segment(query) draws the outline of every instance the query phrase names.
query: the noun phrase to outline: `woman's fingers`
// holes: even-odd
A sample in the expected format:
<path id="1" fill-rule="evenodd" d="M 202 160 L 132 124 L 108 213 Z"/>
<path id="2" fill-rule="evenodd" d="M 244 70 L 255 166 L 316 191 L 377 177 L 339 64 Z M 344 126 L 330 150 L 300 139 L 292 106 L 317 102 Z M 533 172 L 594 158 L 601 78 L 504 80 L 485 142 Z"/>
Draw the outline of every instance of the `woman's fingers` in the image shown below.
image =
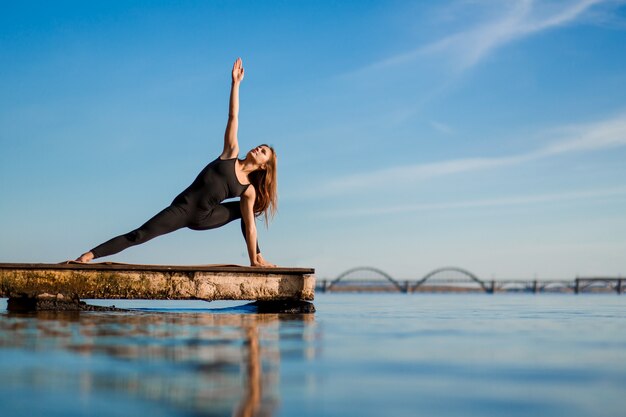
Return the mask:
<path id="1" fill-rule="evenodd" d="M 260 260 L 262 261 L 257 261 L 251 264 L 252 267 L 273 268 L 277 267 L 278 266 L 264 260 Z"/>
<path id="2" fill-rule="evenodd" d="M 237 58 L 233 65 L 233 69 L 232 72 L 233 78 L 239 80 L 243 79 L 244 75 L 244 70 L 241 58 Z"/>

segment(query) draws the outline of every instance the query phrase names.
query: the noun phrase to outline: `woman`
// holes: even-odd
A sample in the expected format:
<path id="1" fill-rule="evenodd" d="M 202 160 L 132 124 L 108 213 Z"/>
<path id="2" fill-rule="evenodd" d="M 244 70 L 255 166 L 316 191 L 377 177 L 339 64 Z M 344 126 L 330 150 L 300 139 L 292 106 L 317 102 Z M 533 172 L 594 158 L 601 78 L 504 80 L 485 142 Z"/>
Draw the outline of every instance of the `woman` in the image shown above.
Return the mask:
<path id="1" fill-rule="evenodd" d="M 83 262 L 117 253 L 129 247 L 143 243 L 155 237 L 185 227 L 195 230 L 205 230 L 220 227 L 236 219 L 241 219 L 241 225 L 246 243 L 251 266 L 262 267 L 273 267 L 274 265 L 264 260 L 258 247 L 255 220 L 256 216 L 264 215 L 266 223 L 275 214 L 277 204 L 276 181 L 276 153 L 269 145 L 260 145 L 248 152 L 243 160 L 238 159 L 239 148 L 237 136 L 239 103 L 239 86 L 244 77 L 244 69 L 240 58 L 233 64 L 229 112 L 229 117 L 224 138 L 224 146 L 222 154 L 203 169 L 191 185 L 176 197 L 171 204 L 139 228 L 128 233 L 114 238 L 81 255 L 76 261 Z M 240 196 L 240 201 L 221 203 L 224 199 Z"/>

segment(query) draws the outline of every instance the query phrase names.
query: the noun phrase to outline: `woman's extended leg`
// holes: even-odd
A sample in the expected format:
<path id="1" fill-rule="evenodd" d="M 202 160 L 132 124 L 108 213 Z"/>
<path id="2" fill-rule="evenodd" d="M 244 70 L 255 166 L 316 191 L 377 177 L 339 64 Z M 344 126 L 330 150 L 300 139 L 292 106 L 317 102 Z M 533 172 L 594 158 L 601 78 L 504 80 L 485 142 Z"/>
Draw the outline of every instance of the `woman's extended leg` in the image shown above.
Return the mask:
<path id="1" fill-rule="evenodd" d="M 115 254 L 131 246 L 140 244 L 160 235 L 166 234 L 181 228 L 187 226 L 189 216 L 187 210 L 183 207 L 177 205 L 173 205 L 164 209 L 140 227 L 126 234 L 115 237 L 91 250 L 94 259 Z"/>

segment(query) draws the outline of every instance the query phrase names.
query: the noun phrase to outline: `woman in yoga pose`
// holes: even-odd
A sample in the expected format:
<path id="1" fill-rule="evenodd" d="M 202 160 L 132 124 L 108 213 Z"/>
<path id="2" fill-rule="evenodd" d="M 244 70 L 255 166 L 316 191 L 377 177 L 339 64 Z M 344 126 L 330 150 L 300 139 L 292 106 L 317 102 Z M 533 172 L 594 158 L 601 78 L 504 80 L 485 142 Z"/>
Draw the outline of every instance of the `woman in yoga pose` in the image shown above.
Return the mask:
<path id="1" fill-rule="evenodd" d="M 222 154 L 204 168 L 190 186 L 177 196 L 170 205 L 137 229 L 114 238 L 81 255 L 76 261 L 83 262 L 117 253 L 129 247 L 143 243 L 155 237 L 185 227 L 195 230 L 205 230 L 219 227 L 237 219 L 241 219 L 241 227 L 246 243 L 251 266 L 266 267 L 276 266 L 264 260 L 258 247 L 255 217 L 264 215 L 266 223 L 275 214 L 277 206 L 276 177 L 276 155 L 274 149 L 264 144 L 256 147 L 248 152 L 243 160 L 238 159 L 239 149 L 237 136 L 239 103 L 239 86 L 244 77 L 244 69 L 240 58 L 233 64 L 229 112 L 229 116 L 224 138 L 224 146 Z M 240 197 L 240 201 L 223 202 L 226 198 Z"/>

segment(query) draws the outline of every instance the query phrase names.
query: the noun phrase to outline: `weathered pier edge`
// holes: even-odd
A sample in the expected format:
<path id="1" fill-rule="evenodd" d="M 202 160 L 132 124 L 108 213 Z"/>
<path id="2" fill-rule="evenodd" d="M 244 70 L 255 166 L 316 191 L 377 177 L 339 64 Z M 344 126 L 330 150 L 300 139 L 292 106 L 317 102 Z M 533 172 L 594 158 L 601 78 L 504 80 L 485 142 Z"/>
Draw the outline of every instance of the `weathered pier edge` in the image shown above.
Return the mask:
<path id="1" fill-rule="evenodd" d="M 211 301 L 216 300 L 255 300 L 259 310 L 265 312 L 313 312 L 314 308 L 310 301 L 314 300 L 315 284 L 314 268 L 259 268 L 228 265 L 177 266 L 165 265 L 141 265 L 110 263 L 80 264 L 76 263 L 50 264 L 0 263 L 0 297 L 9 297 L 8 311 L 28 311 L 46 309 L 72 309 L 72 304 L 79 310 L 94 310 L 85 306 L 79 299 L 136 299 L 181 300 L 190 299 Z"/>

